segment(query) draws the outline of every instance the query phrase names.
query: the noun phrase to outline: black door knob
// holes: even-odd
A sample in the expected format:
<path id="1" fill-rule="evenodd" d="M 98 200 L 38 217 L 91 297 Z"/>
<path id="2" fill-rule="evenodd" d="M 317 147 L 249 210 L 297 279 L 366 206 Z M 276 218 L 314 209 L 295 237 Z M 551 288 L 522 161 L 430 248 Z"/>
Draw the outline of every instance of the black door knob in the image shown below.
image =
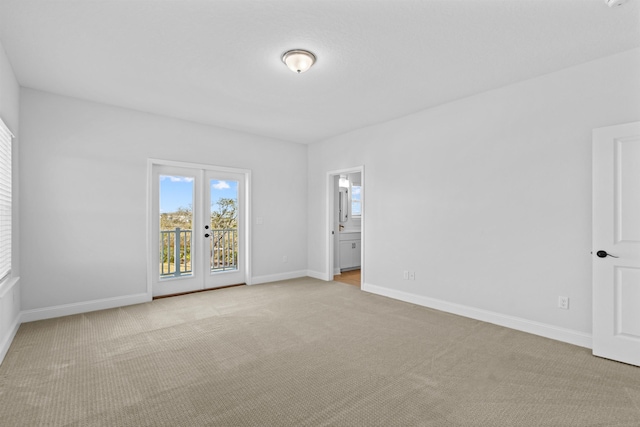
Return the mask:
<path id="1" fill-rule="evenodd" d="M 210 234 L 207 233 L 203 236 L 206 238 L 210 237 Z"/>
<path id="2" fill-rule="evenodd" d="M 605 258 L 608 256 L 614 258 L 619 258 L 616 256 L 612 256 L 614 255 L 608 254 L 606 251 L 602 250 L 601 250 L 596 252 L 596 255 L 601 258 Z"/>

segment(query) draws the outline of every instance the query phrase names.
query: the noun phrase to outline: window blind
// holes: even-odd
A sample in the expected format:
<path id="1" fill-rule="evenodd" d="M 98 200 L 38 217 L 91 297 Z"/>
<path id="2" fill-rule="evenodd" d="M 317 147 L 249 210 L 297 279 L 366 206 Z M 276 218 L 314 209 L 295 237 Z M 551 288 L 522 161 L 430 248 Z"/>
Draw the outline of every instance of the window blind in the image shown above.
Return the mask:
<path id="1" fill-rule="evenodd" d="M 15 137 L 0 118 L 0 281 L 11 273 L 11 251 L 12 229 L 11 221 L 12 219 L 12 138 Z"/>

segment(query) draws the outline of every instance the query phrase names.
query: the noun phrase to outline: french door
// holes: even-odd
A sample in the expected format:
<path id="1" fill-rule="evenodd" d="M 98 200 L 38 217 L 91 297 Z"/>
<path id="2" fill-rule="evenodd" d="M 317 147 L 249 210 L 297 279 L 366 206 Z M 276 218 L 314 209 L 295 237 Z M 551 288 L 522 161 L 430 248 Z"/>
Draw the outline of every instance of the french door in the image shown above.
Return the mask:
<path id="1" fill-rule="evenodd" d="M 151 174 L 151 216 L 150 220 L 152 289 L 153 296 L 168 295 L 244 283 L 246 279 L 246 240 L 245 201 L 247 174 L 227 169 L 188 167 L 158 164 L 153 164 Z"/>

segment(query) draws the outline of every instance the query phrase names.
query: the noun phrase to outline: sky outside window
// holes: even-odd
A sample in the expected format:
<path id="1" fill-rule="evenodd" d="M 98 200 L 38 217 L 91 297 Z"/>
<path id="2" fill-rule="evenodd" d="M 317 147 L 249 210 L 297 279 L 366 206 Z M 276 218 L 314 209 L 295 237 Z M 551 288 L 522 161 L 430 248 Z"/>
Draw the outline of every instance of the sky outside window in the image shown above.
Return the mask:
<path id="1" fill-rule="evenodd" d="M 175 212 L 180 208 L 192 209 L 193 201 L 194 177 L 161 175 L 160 178 L 160 213 L 171 213 Z M 217 201 L 221 198 L 229 198 L 237 200 L 238 181 L 215 180 L 211 180 L 211 197 L 212 209 L 217 209 Z"/>
<path id="2" fill-rule="evenodd" d="M 222 180 L 212 180 L 210 184 L 211 198 L 211 207 L 212 211 L 216 211 L 218 207 L 217 201 L 223 198 L 235 200 L 237 204 L 238 193 L 238 181 Z"/>

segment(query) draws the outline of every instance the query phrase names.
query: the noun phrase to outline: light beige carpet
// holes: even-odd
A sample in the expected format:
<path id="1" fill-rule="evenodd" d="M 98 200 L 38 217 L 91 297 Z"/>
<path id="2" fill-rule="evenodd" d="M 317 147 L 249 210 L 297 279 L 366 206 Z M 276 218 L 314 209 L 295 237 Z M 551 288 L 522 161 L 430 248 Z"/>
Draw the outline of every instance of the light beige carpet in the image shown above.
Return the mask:
<path id="1" fill-rule="evenodd" d="M 20 328 L 0 370 L 0 425 L 8 426 L 448 426 L 640 426 L 640 368 L 596 358 L 586 349 L 361 292 L 355 286 L 306 278 L 249 287 L 239 287 L 164 299 L 140 305 L 24 324 Z"/>

